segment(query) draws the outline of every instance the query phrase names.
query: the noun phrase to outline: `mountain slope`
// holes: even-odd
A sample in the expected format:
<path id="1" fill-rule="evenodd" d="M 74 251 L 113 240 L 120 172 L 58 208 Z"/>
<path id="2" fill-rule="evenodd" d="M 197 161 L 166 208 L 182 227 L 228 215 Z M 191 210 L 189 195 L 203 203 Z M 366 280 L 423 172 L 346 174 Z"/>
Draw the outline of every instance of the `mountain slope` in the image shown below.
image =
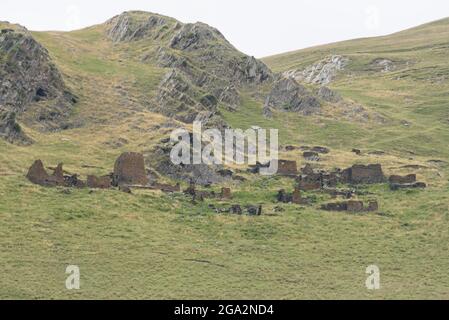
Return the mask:
<path id="1" fill-rule="evenodd" d="M 265 58 L 264 61 L 276 72 L 290 72 L 297 70 L 304 70 L 331 55 L 340 55 L 350 60 L 343 71 L 338 71 L 337 78 L 329 85 L 343 96 L 349 97 L 373 110 L 380 112 L 393 121 L 377 129 L 373 135 L 363 140 L 362 144 L 374 144 L 381 148 L 393 149 L 404 152 L 411 151 L 448 158 L 447 148 L 443 147 L 448 137 L 449 113 L 448 99 L 449 85 L 449 62 L 446 57 L 449 51 L 449 18 L 438 21 L 387 36 L 374 38 L 360 39 L 316 47 Z"/>
<path id="2" fill-rule="evenodd" d="M 0 213 L 2 241 L 0 276 L 0 297 L 31 299 L 66 298 L 229 299 L 349 299 L 448 298 L 449 281 L 447 275 L 449 234 L 447 230 L 449 194 L 448 181 L 448 137 L 447 20 L 438 22 L 386 37 L 356 40 L 313 48 L 264 59 L 264 64 L 239 52 L 213 28 L 202 24 L 184 24 L 171 18 L 149 13 L 129 11 L 103 24 L 72 32 L 31 32 L 32 37 L 43 47 L 61 75 L 67 90 L 77 96 L 77 102 L 70 109 L 65 130 L 45 131 L 34 115 L 43 107 L 38 103 L 16 116 L 24 132 L 35 143 L 30 146 L 14 145 L 0 139 Z M 279 129 L 282 159 L 297 160 L 299 168 L 311 163 L 318 171 L 346 168 L 354 164 L 381 163 L 386 175 L 414 173 L 429 186 L 426 190 L 405 190 L 392 192 L 386 184 L 356 187 L 359 200 L 368 201 L 376 197 L 380 205 L 379 212 L 356 214 L 321 211 L 320 205 L 333 199 L 327 193 L 303 192 L 312 205 L 279 204 L 275 198 L 279 189 L 293 190 L 294 180 L 278 176 L 262 177 L 246 173 L 246 167 L 232 168 L 247 181 L 228 181 L 213 185 L 205 191 L 219 193 L 222 187 L 232 188 L 233 200 L 206 199 L 195 204 L 188 196 L 136 189 L 130 194 L 109 190 L 46 188 L 31 184 L 25 177 L 28 167 L 38 158 L 51 167 L 63 161 L 65 170 L 85 176 L 108 174 L 120 153 L 128 151 L 144 152 L 149 170 L 157 159 L 152 151 L 178 127 L 190 127 L 190 121 L 205 112 L 221 125 L 244 129 L 254 126 Z M 235 205 L 263 205 L 263 216 L 255 217 L 218 214 L 210 208 Z M 75 292 L 65 290 L 65 269 L 70 263 L 81 267 L 82 290 Z M 366 267 L 373 264 L 381 267 L 382 291 L 369 291 L 365 289 Z M 327 146 L 332 150 L 317 163 L 304 160 L 300 146 Z M 291 105 L 302 110 L 303 97 L 317 98 L 320 109 L 307 117 L 303 112 L 289 111 Z M 162 175 L 160 180 L 172 184 L 179 182 L 184 190 L 189 185 Z M 319 82 L 304 81 L 303 70 Z M 286 80 L 279 75 L 285 72 L 291 76 Z M 353 153 L 352 148 L 360 149 L 360 156 Z M 268 95 L 267 105 L 271 115 L 264 114 Z M 15 126 L 9 115 L 4 117 Z M 322 87 L 322 79 L 330 81 Z"/>

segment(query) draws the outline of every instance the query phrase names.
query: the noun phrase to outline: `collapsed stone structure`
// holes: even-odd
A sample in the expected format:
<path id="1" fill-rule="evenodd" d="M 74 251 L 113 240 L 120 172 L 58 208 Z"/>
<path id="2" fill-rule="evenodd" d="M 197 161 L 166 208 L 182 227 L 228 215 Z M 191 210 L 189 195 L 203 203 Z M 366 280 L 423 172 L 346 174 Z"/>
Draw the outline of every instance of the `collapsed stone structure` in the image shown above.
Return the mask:
<path id="1" fill-rule="evenodd" d="M 298 173 L 297 163 L 296 161 L 284 160 L 279 160 L 278 163 L 278 175 L 285 176 L 296 176 Z"/>
<path id="2" fill-rule="evenodd" d="M 87 178 L 87 187 L 95 189 L 107 189 L 112 187 L 112 179 L 110 175 L 99 177 L 93 175 L 89 175 Z"/>
<path id="3" fill-rule="evenodd" d="M 355 184 L 369 184 L 384 183 L 386 179 L 383 173 L 382 168 L 380 164 L 372 164 L 367 166 L 363 165 L 355 165 L 350 168 L 346 169 L 342 172 L 340 176 L 340 180 L 342 183 Z"/>
<path id="4" fill-rule="evenodd" d="M 277 197 L 277 201 L 283 203 L 303 204 L 307 204 L 309 203 L 308 199 L 302 198 L 301 191 L 297 186 L 293 192 L 292 194 L 288 193 L 283 189 L 279 191 Z"/>
<path id="5" fill-rule="evenodd" d="M 377 201 L 376 200 L 370 201 L 369 200 L 368 205 L 366 208 L 363 201 L 351 200 L 349 201 L 330 203 L 322 205 L 321 209 L 327 211 L 344 211 L 356 213 L 367 212 L 375 212 L 379 210 L 379 205 Z"/>

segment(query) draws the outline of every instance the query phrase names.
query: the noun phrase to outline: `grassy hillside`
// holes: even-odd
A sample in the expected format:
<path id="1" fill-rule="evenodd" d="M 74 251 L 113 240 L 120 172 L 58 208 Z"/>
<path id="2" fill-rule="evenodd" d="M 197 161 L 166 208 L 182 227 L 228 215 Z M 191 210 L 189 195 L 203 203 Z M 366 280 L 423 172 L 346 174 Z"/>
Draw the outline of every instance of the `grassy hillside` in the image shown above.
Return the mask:
<path id="1" fill-rule="evenodd" d="M 188 197 L 141 190 L 129 195 L 117 191 L 48 189 L 30 184 L 24 177 L 33 160 L 41 159 L 48 167 L 64 161 L 66 171 L 82 174 L 105 174 L 111 171 L 116 158 L 123 151 L 146 151 L 172 131 L 160 125 L 170 121 L 163 116 L 148 111 L 148 104 L 165 72 L 162 68 L 136 60 L 142 42 L 118 46 L 106 38 L 104 24 L 73 32 L 33 32 L 33 36 L 48 49 L 70 88 L 80 99 L 70 118 L 79 128 L 53 133 L 43 132 L 23 118 L 24 131 L 37 142 L 29 147 L 13 146 L 0 139 L 0 262 L 0 298 L 39 299 L 55 298 L 220 299 L 346 299 L 449 298 L 449 279 L 447 275 L 449 240 L 449 190 L 446 163 L 435 163 L 428 160 L 449 161 L 447 142 L 449 138 L 449 63 L 447 59 L 449 19 L 385 37 L 357 40 L 309 49 L 263 59 L 276 72 L 305 67 L 332 53 L 349 56 L 351 63 L 330 86 L 344 96 L 385 117 L 386 123 L 361 123 L 330 116 L 304 117 L 296 114 L 276 113 L 271 121 L 263 117 L 261 104 L 252 92 L 244 92 L 243 104 L 238 112 L 221 111 L 226 120 L 235 127 L 246 128 L 253 126 L 279 128 L 281 145 L 323 145 L 333 149 L 318 166 L 328 169 L 346 167 L 356 163 L 382 163 L 387 174 L 417 172 L 419 180 L 429 183 L 429 189 L 391 192 L 386 184 L 361 188 L 369 194 L 361 199 L 378 198 L 381 212 L 361 215 L 322 212 L 318 204 L 303 206 L 277 204 L 274 199 L 278 189 L 293 189 L 292 180 L 277 177 L 263 178 L 247 175 L 248 182 L 231 184 L 235 198 L 229 202 L 210 200 L 195 206 Z M 234 204 L 264 204 L 264 215 L 256 218 L 214 214 L 208 205 L 224 206 Z M 65 267 L 70 264 L 79 265 L 81 270 L 81 291 L 72 292 L 65 289 Z M 366 267 L 376 263 L 381 269 L 381 290 L 372 292 L 365 289 Z M 372 71 L 369 63 L 380 57 L 398 61 L 398 69 L 388 73 Z M 281 155 L 305 164 L 298 151 Z M 310 197 L 325 201 L 331 197 L 318 193 L 308 193 Z M 363 149 L 363 157 L 352 154 L 351 148 Z M 418 165 L 420 170 L 403 169 L 404 165 Z M 366 152 L 383 150 L 384 155 L 370 155 Z"/>

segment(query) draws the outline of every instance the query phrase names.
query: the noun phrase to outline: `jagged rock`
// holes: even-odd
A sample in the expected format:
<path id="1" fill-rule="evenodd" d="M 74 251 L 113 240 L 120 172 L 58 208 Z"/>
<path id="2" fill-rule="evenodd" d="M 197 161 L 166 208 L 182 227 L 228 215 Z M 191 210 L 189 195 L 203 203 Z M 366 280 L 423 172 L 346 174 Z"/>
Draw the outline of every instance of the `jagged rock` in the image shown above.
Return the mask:
<path id="1" fill-rule="evenodd" d="M 174 145 L 171 141 L 164 143 L 161 142 L 149 152 L 149 156 L 148 158 L 152 160 L 148 164 L 152 167 L 159 173 L 168 177 L 174 180 L 179 180 L 187 182 L 193 181 L 195 184 L 202 185 L 207 185 L 221 183 L 231 180 L 231 177 L 222 175 L 223 166 L 219 165 L 194 164 L 182 165 L 177 165 L 173 164 L 170 157 L 170 153 Z"/>
<path id="2" fill-rule="evenodd" d="M 240 94 L 237 89 L 234 85 L 232 85 L 225 88 L 224 88 L 219 97 L 219 102 L 223 103 L 229 110 L 234 111 L 238 109 L 239 109 L 241 103 L 240 100 Z"/>
<path id="3" fill-rule="evenodd" d="M 371 65 L 374 70 L 384 72 L 390 72 L 395 70 L 396 68 L 395 63 L 391 60 L 383 58 L 377 58 L 372 61 Z"/>
<path id="4" fill-rule="evenodd" d="M 349 61 L 349 59 L 345 57 L 338 55 L 332 55 L 310 66 L 303 70 L 291 70 L 284 73 L 285 76 L 294 78 L 298 81 L 316 84 L 326 85 L 333 81 L 339 72 L 345 68 Z"/>
<path id="5" fill-rule="evenodd" d="M 32 139 L 29 138 L 22 130 L 20 126 L 16 121 L 16 116 L 15 112 L 6 110 L 0 105 L 0 137 L 4 139 L 10 143 L 22 145 L 29 145 L 33 143 Z"/>
<path id="6" fill-rule="evenodd" d="M 317 152 L 307 151 L 308 152 L 304 152 L 303 155 L 304 159 L 308 161 L 320 161 L 320 157 L 318 153 Z"/>
<path id="7" fill-rule="evenodd" d="M 180 71 L 173 69 L 166 74 L 160 85 L 156 99 L 156 104 L 154 108 L 154 111 L 161 113 L 165 115 L 187 123 L 192 123 L 195 119 L 202 108 L 197 106 L 199 105 L 195 99 L 196 92 L 191 86 L 185 76 Z"/>
<path id="8" fill-rule="evenodd" d="M 266 100 L 264 108 L 268 110 L 270 108 L 277 109 L 282 111 L 297 112 L 307 115 L 317 112 L 320 109 L 321 105 L 318 99 L 311 94 L 306 88 L 300 85 L 292 78 L 282 78 L 275 82 L 271 91 Z"/>
<path id="9" fill-rule="evenodd" d="M 334 103 L 340 102 L 342 99 L 342 97 L 336 92 L 332 90 L 325 86 L 321 86 L 317 93 L 318 97 L 325 101 L 329 102 Z"/>
<path id="10" fill-rule="evenodd" d="M 113 181 L 113 186 L 130 185 L 148 185 L 149 180 L 146 174 L 144 159 L 143 155 L 139 153 L 123 153 L 116 161 L 114 166 Z"/>
<path id="11" fill-rule="evenodd" d="M 13 30 L 7 29 L 0 32 L 0 102 L 6 109 L 17 113 L 21 113 L 25 111 L 34 103 L 42 101 L 46 101 L 46 108 L 41 109 L 42 113 L 38 113 L 36 120 L 48 125 L 53 129 L 62 127 L 61 120 L 68 116 L 73 104 L 76 102 L 76 97 L 67 90 L 62 77 L 59 71 L 52 61 L 47 50 L 34 39 L 29 32 L 19 29 Z"/>
<path id="12" fill-rule="evenodd" d="M 167 26 L 169 22 L 174 23 L 174 19 L 170 19 L 159 15 L 142 12 L 130 11 L 132 12 L 126 12 L 114 17 L 107 22 L 107 36 L 115 42 L 134 41 L 140 40 L 144 38 L 154 38 L 158 37 L 160 32 L 164 26 Z"/>
<path id="13" fill-rule="evenodd" d="M 174 49 L 190 51 L 194 50 L 203 49 L 207 49 L 210 45 L 214 43 L 218 43 L 225 44 L 231 48 L 233 48 L 232 46 L 224 37 L 218 30 L 203 23 L 198 22 L 193 24 L 184 24 L 174 36 L 170 42 L 170 47 Z"/>

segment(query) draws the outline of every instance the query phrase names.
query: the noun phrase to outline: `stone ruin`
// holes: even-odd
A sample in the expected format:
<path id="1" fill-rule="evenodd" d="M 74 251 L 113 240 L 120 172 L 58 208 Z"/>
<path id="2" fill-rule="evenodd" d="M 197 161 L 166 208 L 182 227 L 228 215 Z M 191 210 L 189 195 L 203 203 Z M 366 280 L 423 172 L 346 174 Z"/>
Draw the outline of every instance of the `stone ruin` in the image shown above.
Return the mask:
<path id="1" fill-rule="evenodd" d="M 116 161 L 114 166 L 113 181 L 113 186 L 128 185 L 147 185 L 149 182 L 149 180 L 146 173 L 144 159 L 143 155 L 139 153 L 123 153 Z"/>
<path id="2" fill-rule="evenodd" d="M 262 205 L 249 205 L 242 207 L 243 206 L 237 204 L 230 207 L 224 208 L 218 208 L 211 204 L 209 208 L 213 210 L 217 213 L 227 213 L 235 215 L 243 215 L 245 214 L 251 216 L 261 216 L 263 212 L 263 208 Z"/>
<path id="3" fill-rule="evenodd" d="M 302 205 L 300 204 L 308 204 L 310 201 L 308 199 L 302 198 L 301 191 L 297 186 L 293 192 L 292 194 L 288 193 L 283 189 L 279 191 L 277 197 L 277 201 L 281 203 L 290 203 Z"/>
<path id="4" fill-rule="evenodd" d="M 99 177 L 93 175 L 89 175 L 87 178 L 87 186 L 88 188 L 97 189 L 108 189 L 112 187 L 112 179 L 110 175 Z"/>
<path id="5" fill-rule="evenodd" d="M 355 184 L 369 184 L 384 183 L 386 180 L 384 175 L 380 164 L 372 164 L 367 166 L 363 165 L 355 165 L 350 168 L 346 169 L 342 172 L 340 176 L 340 180 L 342 183 Z"/>
<path id="6" fill-rule="evenodd" d="M 365 207 L 364 202 L 355 200 L 351 200 L 349 201 L 330 203 L 322 205 L 321 209 L 327 211 L 334 211 L 343 212 L 345 211 L 354 213 L 369 212 L 377 212 L 379 209 L 379 203 L 375 200 L 369 201 L 367 207 Z"/>
<path id="7" fill-rule="evenodd" d="M 26 176 L 29 181 L 35 184 L 47 187 L 58 187 L 56 186 L 65 187 L 72 187 L 81 188 L 85 187 L 85 183 L 83 181 L 79 180 L 77 175 L 64 175 L 63 165 L 59 164 L 56 168 L 53 169 L 53 174 L 49 175 L 45 169 L 42 160 L 36 160 L 31 167 L 30 167 Z"/>
<path id="8" fill-rule="evenodd" d="M 86 183 L 79 179 L 77 174 L 72 175 L 67 173 L 63 170 L 63 165 L 59 164 L 56 168 L 48 168 L 54 171 L 50 176 L 45 169 L 41 160 L 35 161 L 28 171 L 26 176 L 30 182 L 43 186 L 50 187 L 67 187 L 101 189 L 107 189 L 118 186 L 120 191 L 130 193 L 132 188 L 139 188 L 156 189 L 165 192 L 181 192 L 180 184 L 173 186 L 154 182 L 150 185 L 145 167 L 143 155 L 139 153 L 124 153 L 116 160 L 113 173 L 99 177 L 94 175 L 88 175 Z"/>
<path id="9" fill-rule="evenodd" d="M 417 182 L 417 179 L 416 174 L 411 174 L 404 176 L 394 175 L 390 176 L 389 180 L 390 184 L 390 188 L 391 190 L 396 191 L 402 189 L 423 189 L 427 187 L 426 183 L 421 182 Z"/>
<path id="10" fill-rule="evenodd" d="M 297 163 L 296 161 L 284 160 L 279 160 L 278 163 L 278 175 L 285 176 L 296 176 L 298 173 Z"/>

